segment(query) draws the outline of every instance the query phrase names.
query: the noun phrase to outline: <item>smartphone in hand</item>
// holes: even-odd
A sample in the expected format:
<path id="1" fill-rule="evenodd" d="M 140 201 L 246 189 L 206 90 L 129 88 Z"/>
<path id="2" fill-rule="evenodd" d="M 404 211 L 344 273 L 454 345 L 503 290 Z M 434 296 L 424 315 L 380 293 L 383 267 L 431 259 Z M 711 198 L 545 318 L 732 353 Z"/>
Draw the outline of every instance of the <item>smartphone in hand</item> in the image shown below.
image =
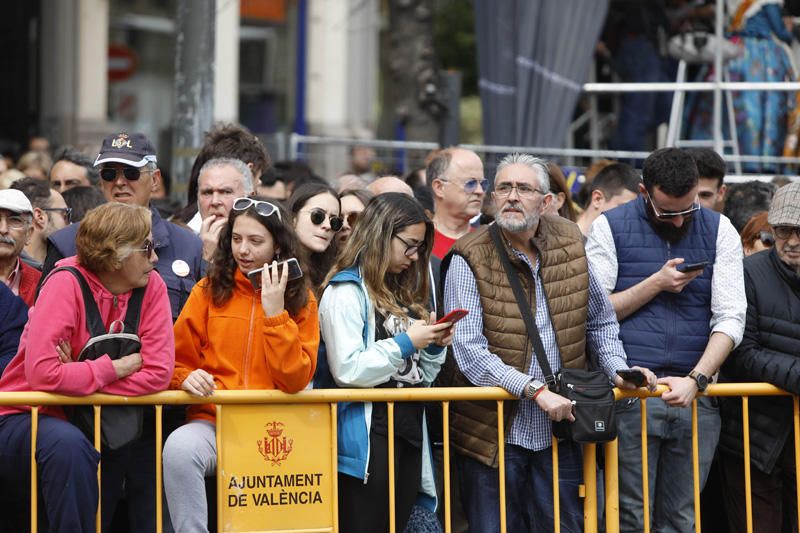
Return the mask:
<path id="1" fill-rule="evenodd" d="M 468 310 L 462 309 L 455 309 L 441 318 L 435 322 L 436 325 L 449 322 L 454 323 L 462 319 L 468 314 Z"/>
<path id="2" fill-rule="evenodd" d="M 299 278 L 303 276 L 303 273 L 298 261 L 296 258 L 291 258 L 278 264 L 278 272 L 282 277 L 284 268 L 289 268 L 288 277 L 287 281 L 291 281 Z M 261 287 L 262 273 L 265 267 L 270 268 L 272 267 L 266 263 L 264 267 L 250 271 L 247 275 L 253 287 L 258 291 Z"/>
<path id="3" fill-rule="evenodd" d="M 640 387 L 645 386 L 647 382 L 645 374 L 641 371 L 637 369 L 629 369 L 625 370 L 618 370 L 617 373 L 624 381 L 634 384 L 636 387 Z"/>
<path id="4" fill-rule="evenodd" d="M 685 273 L 703 269 L 711 263 L 708 261 L 700 261 L 702 262 L 690 263 L 683 263 L 676 265 L 676 269 L 680 272 Z"/>

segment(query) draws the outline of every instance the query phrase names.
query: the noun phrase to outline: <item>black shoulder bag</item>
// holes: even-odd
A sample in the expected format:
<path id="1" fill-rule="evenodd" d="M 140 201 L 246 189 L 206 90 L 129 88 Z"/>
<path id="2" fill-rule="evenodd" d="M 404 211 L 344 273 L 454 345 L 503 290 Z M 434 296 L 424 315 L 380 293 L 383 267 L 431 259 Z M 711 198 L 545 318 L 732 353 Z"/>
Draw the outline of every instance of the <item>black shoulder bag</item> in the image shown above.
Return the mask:
<path id="1" fill-rule="evenodd" d="M 516 272 L 509 259 L 496 224 L 492 224 L 488 229 L 515 296 L 538 362 L 550 390 L 572 401 L 575 422 L 571 423 L 566 420 L 552 423 L 553 433 L 557 438 L 583 443 L 604 442 L 615 439 L 617 433 L 613 390 L 607 376 L 601 371 L 562 368 L 556 376 L 552 371 L 527 299 Z"/>
<path id="2" fill-rule="evenodd" d="M 90 338 L 78 356 L 78 361 L 94 360 L 106 354 L 113 360 L 141 351 L 141 341 L 137 334 L 145 288 L 134 289 L 128 304 L 124 321 L 113 321 L 107 333 L 92 293 L 83 275 L 75 267 L 59 267 L 52 272 L 62 270 L 69 271 L 79 282 L 83 297 L 86 319 L 86 325 Z M 102 444 L 112 450 L 118 449 L 138 439 L 142 433 L 144 408 L 137 406 L 104 406 L 101 411 L 101 432 Z M 74 406 L 69 416 L 70 422 L 82 430 L 91 442 L 94 438 L 94 414 L 92 406 Z"/>

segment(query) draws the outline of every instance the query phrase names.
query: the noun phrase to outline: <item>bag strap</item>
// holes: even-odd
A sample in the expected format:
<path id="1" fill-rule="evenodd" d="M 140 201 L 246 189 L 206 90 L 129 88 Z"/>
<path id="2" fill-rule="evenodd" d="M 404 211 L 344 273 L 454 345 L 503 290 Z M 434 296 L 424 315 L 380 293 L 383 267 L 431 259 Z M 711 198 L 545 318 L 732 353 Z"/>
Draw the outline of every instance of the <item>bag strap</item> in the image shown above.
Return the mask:
<path id="1" fill-rule="evenodd" d="M 499 229 L 495 223 L 489 226 L 489 233 L 492 239 L 513 291 L 530 339 L 533 345 L 535 355 L 545 377 L 546 384 L 555 385 L 556 379 L 547 360 L 546 353 L 537 328 L 530 306 L 516 272 L 510 261 L 502 240 Z"/>
<path id="2" fill-rule="evenodd" d="M 61 271 L 66 271 L 71 273 L 77 280 L 80 286 L 83 298 L 86 315 L 86 326 L 91 338 L 102 335 L 106 333 L 105 326 L 102 320 L 93 295 L 84 277 L 77 268 L 69 266 L 55 268 L 47 277 L 48 281 L 54 273 Z"/>
<path id="3" fill-rule="evenodd" d="M 128 304 L 125 317 L 124 316 L 125 332 L 138 334 L 138 330 L 144 294 L 146 287 L 138 287 L 132 291 Z"/>

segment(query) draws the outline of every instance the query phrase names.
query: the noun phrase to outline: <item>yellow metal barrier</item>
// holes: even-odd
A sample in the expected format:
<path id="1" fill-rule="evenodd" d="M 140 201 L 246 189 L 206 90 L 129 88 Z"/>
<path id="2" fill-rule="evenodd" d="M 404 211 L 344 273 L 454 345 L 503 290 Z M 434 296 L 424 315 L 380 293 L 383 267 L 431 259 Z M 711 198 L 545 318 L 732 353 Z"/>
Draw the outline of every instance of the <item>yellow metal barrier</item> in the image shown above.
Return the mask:
<path id="1" fill-rule="evenodd" d="M 498 414 L 498 439 L 504 440 L 504 401 L 518 399 L 499 388 L 466 388 L 393 389 L 334 389 L 306 391 L 292 395 L 274 391 L 217 391 L 212 398 L 198 398 L 179 391 L 170 391 L 142 397 L 124 397 L 104 395 L 74 397 L 43 393 L 12 392 L 0 393 L 0 405 L 32 405 L 31 416 L 31 531 L 37 531 L 37 468 L 35 455 L 39 413 L 38 407 L 46 405 L 94 405 L 95 430 L 94 445 L 100 451 L 100 422 L 102 405 L 155 405 L 156 434 L 156 530 L 161 531 L 163 518 L 162 499 L 161 426 L 163 405 L 216 403 L 218 415 L 223 405 L 286 404 L 331 404 L 331 434 L 336 435 L 336 403 L 358 401 L 388 402 L 390 531 L 395 532 L 394 481 L 394 402 L 442 401 L 444 449 L 444 528 L 447 533 L 451 532 L 449 406 L 451 401 L 472 400 L 496 401 Z M 752 532 L 752 503 L 750 491 L 749 397 L 790 395 L 777 387 L 761 383 L 711 384 L 705 392 L 705 396 L 742 396 L 743 410 L 747 527 Z M 605 524 L 607 533 L 619 532 L 618 448 L 616 440 L 605 444 Z M 584 445 L 584 483 L 581 494 L 584 498 L 584 528 L 587 533 L 597 532 L 598 528 L 597 490 L 595 445 Z M 700 532 L 699 470 L 697 424 L 697 404 L 693 401 L 692 410 L 693 435 L 692 440 L 696 530 Z M 553 464 L 554 531 L 560 531 L 560 506 L 558 472 L 558 443 L 554 438 L 552 448 Z M 503 446 L 499 446 L 499 498 L 501 531 L 506 531 L 505 455 Z M 332 503 L 333 528 L 305 531 L 338 531 L 338 491 L 336 479 L 337 452 L 334 438 L 332 453 L 333 498 Z M 646 403 L 641 401 L 643 487 L 648 487 Z M 794 397 L 794 435 L 795 459 L 800 465 L 800 405 L 798 397 Z M 658 396 L 668 389 L 661 385 L 656 392 L 615 390 L 616 399 L 635 397 L 644 398 Z M 649 531 L 649 489 L 643 492 L 645 531 Z M 218 451 L 224 444 L 224 428 L 217 432 Z M 98 504 L 97 517 L 97 531 L 101 529 L 101 510 Z M 798 504 L 800 508 L 800 477 L 796 481 L 798 489 Z M 101 479 L 98 470 L 98 485 Z"/>

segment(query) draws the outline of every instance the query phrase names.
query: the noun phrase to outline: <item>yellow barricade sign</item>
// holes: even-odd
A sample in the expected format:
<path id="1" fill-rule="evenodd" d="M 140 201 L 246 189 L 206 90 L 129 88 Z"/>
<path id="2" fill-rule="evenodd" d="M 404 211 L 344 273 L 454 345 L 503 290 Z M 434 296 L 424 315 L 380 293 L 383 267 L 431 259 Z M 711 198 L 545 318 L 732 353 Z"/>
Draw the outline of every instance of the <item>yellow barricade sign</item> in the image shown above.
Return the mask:
<path id="1" fill-rule="evenodd" d="M 218 505 L 220 531 L 228 532 L 325 531 L 333 531 L 334 490 L 336 481 L 336 466 L 334 462 L 331 408 L 328 404 L 227 405 L 219 407 L 217 419 Z"/>

